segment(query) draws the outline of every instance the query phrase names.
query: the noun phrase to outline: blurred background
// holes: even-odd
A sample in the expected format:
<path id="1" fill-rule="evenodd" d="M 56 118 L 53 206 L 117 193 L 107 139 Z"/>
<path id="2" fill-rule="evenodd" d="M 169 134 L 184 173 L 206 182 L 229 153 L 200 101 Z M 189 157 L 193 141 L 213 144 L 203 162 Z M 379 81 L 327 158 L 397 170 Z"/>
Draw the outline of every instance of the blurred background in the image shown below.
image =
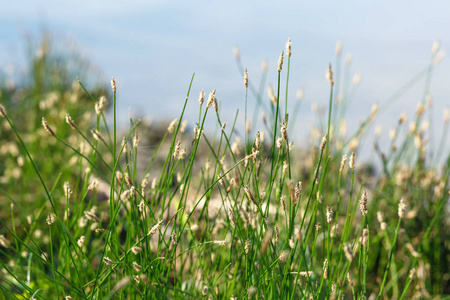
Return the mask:
<path id="1" fill-rule="evenodd" d="M 339 71 L 342 85 L 346 78 L 349 89 L 340 89 L 352 97 L 347 113 L 348 127 L 355 131 L 360 123 L 370 112 L 372 105 L 389 103 L 388 109 L 379 111 L 378 119 L 373 126 L 381 125 L 382 135 L 387 137 L 389 129 L 397 124 L 399 116 L 404 111 L 412 120 L 418 103 L 429 93 L 434 101 L 430 115 L 438 137 L 442 126 L 444 108 L 450 106 L 450 63 L 444 58 L 433 71 L 429 88 L 425 88 L 426 72 L 432 58 L 432 46 L 435 41 L 440 41 L 438 52 L 446 49 L 450 43 L 450 23 L 448 2 L 440 1 L 348 1 L 344 3 L 335 1 L 228 1 L 220 3 L 208 1 L 128 1 L 126 5 L 109 1 L 67 1 L 13 1 L 0 9 L 0 66 L 5 76 L 18 80 L 23 73 L 27 58 L 26 45 L 27 36 L 38 37 L 44 32 L 49 32 L 62 50 L 76 47 L 78 52 L 94 66 L 89 80 L 103 83 L 108 86 L 111 77 L 115 77 L 118 88 L 118 110 L 120 123 L 125 125 L 129 115 L 148 118 L 152 120 L 171 119 L 179 116 L 191 77 L 196 72 L 186 116 L 192 129 L 198 116 L 198 94 L 202 88 L 207 94 L 215 88 L 224 121 L 231 122 L 239 108 L 239 122 L 243 124 L 243 113 L 245 92 L 242 75 L 237 66 L 233 48 L 238 47 L 243 68 L 247 68 L 251 83 L 259 87 L 264 61 L 268 67 L 266 84 L 276 87 L 278 58 L 288 38 L 292 38 L 292 51 L 289 88 L 289 106 L 294 107 L 297 100 L 302 102 L 293 136 L 307 136 L 309 123 L 319 122 L 311 111 L 325 109 L 328 103 L 329 87 L 325 74 L 328 64 L 337 65 L 336 42 L 343 42 Z M 255 96 L 249 93 L 249 111 L 256 103 Z M 303 98 L 298 100 L 296 96 L 299 89 L 303 89 Z M 283 69 L 282 92 L 284 96 L 285 73 Z M 352 81 L 361 75 L 359 85 Z M 264 89 L 264 101 L 270 101 Z M 435 56 L 444 57 L 442 52 Z"/>

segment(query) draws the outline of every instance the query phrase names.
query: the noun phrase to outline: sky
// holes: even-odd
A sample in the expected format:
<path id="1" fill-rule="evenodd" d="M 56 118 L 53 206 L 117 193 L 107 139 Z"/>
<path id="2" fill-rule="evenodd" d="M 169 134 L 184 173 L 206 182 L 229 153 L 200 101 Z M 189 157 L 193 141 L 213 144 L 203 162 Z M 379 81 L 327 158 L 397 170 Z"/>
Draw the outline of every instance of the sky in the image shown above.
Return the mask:
<path id="1" fill-rule="evenodd" d="M 73 40 L 89 60 L 101 70 L 106 83 L 114 76 L 118 87 L 118 104 L 121 120 L 127 120 L 129 111 L 133 115 L 157 120 L 176 118 L 180 113 L 191 77 L 196 73 L 186 114 L 188 120 L 194 123 L 198 112 L 197 97 L 202 88 L 207 93 L 215 89 L 224 116 L 230 123 L 238 108 L 242 117 L 245 92 L 242 79 L 235 62 L 233 47 L 239 47 L 243 66 L 248 69 L 250 81 L 257 85 L 261 76 L 261 64 L 268 61 L 267 84 L 276 85 L 278 58 L 288 38 L 293 39 L 289 87 L 290 105 L 294 106 L 296 90 L 304 88 L 304 97 L 299 116 L 306 123 L 314 119 L 310 108 L 314 102 L 323 107 L 328 103 L 329 85 L 325 78 L 325 72 L 329 63 L 336 67 L 335 45 L 337 41 L 343 41 L 342 60 L 351 55 L 350 77 L 361 73 L 362 80 L 356 91 L 347 115 L 350 124 L 358 124 L 369 112 L 374 103 L 383 103 L 430 63 L 431 47 L 436 40 L 440 41 L 440 48 L 444 50 L 450 45 L 450 6 L 447 1 L 357 1 L 145 1 L 141 0 L 121 1 L 35 1 L 12 1 L 0 9 L 0 65 L 4 67 L 11 62 L 20 66 L 24 51 L 24 32 L 37 34 L 44 28 L 59 38 Z M 406 112 L 411 118 L 424 93 L 423 78 L 396 101 L 379 117 L 385 136 L 390 127 L 395 125 L 401 112 Z M 442 111 L 450 105 L 450 62 L 445 58 L 434 71 L 430 92 L 433 97 L 436 128 L 442 125 Z M 296 133 L 307 132 L 306 125 L 300 124 Z M 249 108 L 253 107 L 256 99 L 249 94 Z M 269 101 L 266 92 L 264 101 Z"/>

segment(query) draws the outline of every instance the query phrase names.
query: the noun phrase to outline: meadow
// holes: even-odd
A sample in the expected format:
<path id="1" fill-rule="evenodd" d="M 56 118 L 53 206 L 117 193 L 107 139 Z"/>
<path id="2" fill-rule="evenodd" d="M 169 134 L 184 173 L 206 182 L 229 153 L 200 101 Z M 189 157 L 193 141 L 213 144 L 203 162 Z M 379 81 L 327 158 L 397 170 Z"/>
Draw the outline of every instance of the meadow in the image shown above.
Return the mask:
<path id="1" fill-rule="evenodd" d="M 130 117 L 128 128 L 118 128 L 116 104 L 122 100 L 116 82 L 87 85 L 90 70 L 87 62 L 74 54 L 55 51 L 53 40 L 45 36 L 36 45 L 30 45 L 28 71 L 19 82 L 14 82 L 1 73 L 0 114 L 0 299 L 389 299 L 450 299 L 450 266 L 449 197 L 450 154 L 445 148 L 450 118 L 448 108 L 441 118 L 442 136 L 432 137 L 429 90 L 432 75 L 440 57 L 437 45 L 423 74 L 425 92 L 416 99 L 417 109 L 414 115 L 399 115 L 396 127 L 391 129 L 388 146 L 379 142 L 380 136 L 375 133 L 372 154 L 379 163 L 379 168 L 361 159 L 361 143 L 368 143 L 368 130 L 377 118 L 380 109 L 375 105 L 357 129 L 347 130 L 345 119 L 352 87 L 357 80 L 343 80 L 346 65 L 338 44 L 334 65 L 329 66 L 326 78 L 329 88 L 328 106 L 318 126 L 312 127 L 309 142 L 298 143 L 289 137 L 300 126 L 309 128 L 296 117 L 301 107 L 301 93 L 288 95 L 291 54 L 290 39 L 281 55 L 276 69 L 263 69 L 261 74 L 276 73 L 278 81 L 266 93 L 246 70 L 236 50 L 236 62 L 242 77 L 242 96 L 246 109 L 227 124 L 221 116 L 221 109 L 226 103 L 212 91 L 191 91 L 194 74 L 187 88 L 178 118 L 169 123 L 155 126 Z M 187 106 L 198 106 L 198 121 L 187 125 L 184 114 Z M 244 128 L 237 128 L 238 118 L 243 118 Z M 247 110 L 249 102 L 256 103 L 255 110 Z M 207 116 L 215 120 L 215 126 L 206 123 Z M 436 145 L 429 143 L 430 139 L 441 142 Z"/>

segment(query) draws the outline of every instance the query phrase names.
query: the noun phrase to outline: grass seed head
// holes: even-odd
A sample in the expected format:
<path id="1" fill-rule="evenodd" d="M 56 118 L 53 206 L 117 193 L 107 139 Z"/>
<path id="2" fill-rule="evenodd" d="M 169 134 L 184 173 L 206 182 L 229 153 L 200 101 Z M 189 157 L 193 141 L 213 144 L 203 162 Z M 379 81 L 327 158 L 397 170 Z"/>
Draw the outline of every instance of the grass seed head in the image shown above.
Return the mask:
<path id="1" fill-rule="evenodd" d="M 95 140 L 100 141 L 104 141 L 103 137 L 102 136 L 99 131 L 95 130 L 97 129 L 93 129 L 91 130 L 92 136 L 93 136 Z"/>
<path id="2" fill-rule="evenodd" d="M 175 146 L 175 148 L 173 153 L 173 157 L 175 160 L 178 156 L 180 151 L 181 144 L 182 143 L 178 140 Z"/>
<path id="3" fill-rule="evenodd" d="M 248 88 L 248 74 L 247 69 L 245 69 L 244 76 L 244 84 L 245 88 Z"/>
<path id="4" fill-rule="evenodd" d="M 289 37 L 287 42 L 286 45 L 286 53 L 287 57 L 289 57 L 290 59 L 291 55 L 291 38 Z"/>
<path id="5" fill-rule="evenodd" d="M 128 172 L 125 172 L 124 176 L 125 178 L 125 180 L 128 186 L 133 186 L 133 184 Z"/>
<path id="6" fill-rule="evenodd" d="M 84 214 L 87 219 L 93 221 L 97 223 L 99 222 L 99 218 L 95 215 L 96 214 L 90 211 L 84 211 Z"/>
<path id="7" fill-rule="evenodd" d="M 404 216 L 406 205 L 403 198 L 401 198 L 398 205 L 398 214 L 399 218 L 403 218 Z"/>
<path id="8" fill-rule="evenodd" d="M 342 157 L 340 166 L 339 173 L 342 173 L 345 166 L 345 164 L 347 159 L 347 155 L 345 153 Z"/>
<path id="9" fill-rule="evenodd" d="M 46 219 L 46 223 L 50 226 L 51 225 L 55 222 L 56 218 L 56 217 L 53 213 L 49 213 Z"/>
<path id="10" fill-rule="evenodd" d="M 200 104 L 203 104 L 204 100 L 204 96 L 205 94 L 203 89 L 202 89 L 199 95 L 199 99 L 198 100 Z"/>
<path id="11" fill-rule="evenodd" d="M 148 233 L 147 236 L 151 236 L 158 231 L 161 226 L 161 225 L 163 221 L 164 220 L 160 220 L 157 224 L 152 227 Z"/>
<path id="12" fill-rule="evenodd" d="M 355 166 L 355 154 L 356 153 L 352 152 L 349 163 L 350 168 L 353 170 L 354 170 Z"/>
<path id="13" fill-rule="evenodd" d="M 228 215 L 232 225 L 235 227 L 236 227 L 236 218 L 231 208 L 229 208 L 228 211 Z"/>
<path id="14" fill-rule="evenodd" d="M 10 241 L 7 239 L 6 238 L 4 235 L 0 235 L 0 245 L 5 248 L 8 248 L 10 245 Z"/>
<path id="15" fill-rule="evenodd" d="M 247 239 L 245 242 L 245 246 L 244 248 L 245 254 L 248 254 L 250 250 L 250 239 Z"/>
<path id="16" fill-rule="evenodd" d="M 330 86 L 333 86 L 334 85 L 333 74 L 331 65 L 330 63 L 327 71 L 326 76 L 326 77 L 329 82 Z"/>
<path id="17" fill-rule="evenodd" d="M 347 275 L 347 279 L 350 286 L 353 287 L 354 283 L 351 277 L 350 272 L 348 272 Z"/>
<path id="18" fill-rule="evenodd" d="M 207 108 L 211 107 L 215 101 L 216 97 L 215 95 L 216 91 L 216 90 L 215 88 L 211 94 L 210 92 L 207 103 Z"/>
<path id="19" fill-rule="evenodd" d="M 139 139 L 138 135 L 138 131 L 136 129 L 135 134 L 133 140 L 133 147 L 136 149 L 138 147 Z"/>
<path id="20" fill-rule="evenodd" d="M 109 257 L 104 257 L 103 260 L 106 265 L 110 265 L 114 263 L 113 262 Z"/>
<path id="21" fill-rule="evenodd" d="M 328 277 L 328 261 L 326 257 L 323 264 L 323 275 L 324 279 L 327 279 Z"/>
<path id="22" fill-rule="evenodd" d="M 225 246 L 226 244 L 226 240 L 214 240 L 213 243 L 214 245 Z"/>
<path id="23" fill-rule="evenodd" d="M 285 121 L 282 121 L 281 132 L 282 137 L 285 142 L 288 143 L 289 139 L 288 138 L 287 129 L 287 125 Z"/>
<path id="24" fill-rule="evenodd" d="M 96 189 L 97 189 L 97 188 L 99 184 L 98 180 L 94 178 L 89 185 L 87 189 L 92 191 Z"/>
<path id="25" fill-rule="evenodd" d="M 5 107 L 1 104 L 0 105 L 0 115 L 3 115 L 1 116 L 6 117 L 7 114 L 6 111 Z"/>
<path id="26" fill-rule="evenodd" d="M 328 204 L 326 211 L 327 222 L 329 225 L 332 221 L 334 212 L 333 211 L 329 205 Z"/>
<path id="27" fill-rule="evenodd" d="M 132 265 L 134 269 L 136 272 L 140 272 L 142 270 L 142 266 L 135 262 L 133 262 Z"/>
<path id="28" fill-rule="evenodd" d="M 138 246 L 134 246 L 131 248 L 131 252 L 135 255 L 136 255 L 141 252 L 142 252 L 142 248 Z"/>
<path id="29" fill-rule="evenodd" d="M 353 250 L 350 244 L 346 244 L 345 246 L 344 244 L 344 253 L 347 259 L 347 260 L 352 261 L 354 257 L 353 254 Z"/>
<path id="30" fill-rule="evenodd" d="M 276 147 L 279 149 L 281 149 L 282 145 L 282 138 L 280 137 L 276 139 Z"/>
<path id="31" fill-rule="evenodd" d="M 254 205 L 258 206 L 258 205 L 255 199 L 248 186 L 247 185 L 244 187 L 244 191 L 249 201 L 250 200 Z"/>
<path id="32" fill-rule="evenodd" d="M 325 135 L 322 139 L 320 146 L 320 149 L 323 150 L 325 148 L 327 140 L 326 136 Z"/>
<path id="33" fill-rule="evenodd" d="M 278 63 L 278 68 L 277 66 L 278 72 L 280 72 L 282 71 L 283 60 L 284 52 L 282 51 L 279 58 Z"/>
<path id="34" fill-rule="evenodd" d="M 42 120 L 42 124 L 44 128 L 50 135 L 55 136 L 57 135 L 55 133 L 52 129 L 48 124 L 46 119 L 43 116 Z"/>
<path id="35" fill-rule="evenodd" d="M 205 296 L 207 295 L 209 291 L 209 287 L 205 285 L 202 290 L 202 295 Z"/>
<path id="36" fill-rule="evenodd" d="M 172 133 L 174 128 L 178 121 L 177 117 L 175 120 L 174 118 L 173 122 L 172 120 L 168 127 L 168 129 L 167 129 L 169 133 Z"/>
<path id="37" fill-rule="evenodd" d="M 360 210 L 362 215 L 365 216 L 366 216 L 368 211 L 367 210 L 367 192 L 365 191 L 363 191 L 361 199 L 359 205 L 360 203 Z"/>
<path id="38" fill-rule="evenodd" d="M 261 136 L 260 131 L 257 131 L 255 141 L 255 148 L 258 149 L 260 148 L 261 142 Z"/>
<path id="39" fill-rule="evenodd" d="M 275 243 L 278 243 L 279 241 L 279 229 L 278 225 L 275 225 L 274 229 L 275 231 Z"/>
<path id="40" fill-rule="evenodd" d="M 285 263 L 287 260 L 289 256 L 290 252 L 288 249 L 286 249 L 282 251 L 279 257 L 280 262 Z"/>
<path id="41" fill-rule="evenodd" d="M 101 113 L 104 109 L 106 105 L 106 98 L 105 96 L 101 96 L 97 102 L 96 102 L 95 106 L 95 110 L 97 115 L 100 115 Z"/>
<path id="42" fill-rule="evenodd" d="M 72 187 L 71 186 L 69 182 L 65 182 L 63 186 L 63 188 L 66 199 L 70 199 L 70 198 L 73 193 Z"/>
<path id="43" fill-rule="evenodd" d="M 68 113 L 66 113 L 65 117 L 66 123 L 68 123 L 69 124 L 71 128 L 75 130 L 77 127 L 76 125 Z"/>
<path id="44" fill-rule="evenodd" d="M 80 248 L 83 247 L 85 240 L 85 236 L 81 236 L 77 241 L 77 243 Z"/>
<path id="45" fill-rule="evenodd" d="M 114 77 L 112 77 L 111 81 L 111 85 L 113 93 L 115 94 L 116 92 L 116 83 Z"/>

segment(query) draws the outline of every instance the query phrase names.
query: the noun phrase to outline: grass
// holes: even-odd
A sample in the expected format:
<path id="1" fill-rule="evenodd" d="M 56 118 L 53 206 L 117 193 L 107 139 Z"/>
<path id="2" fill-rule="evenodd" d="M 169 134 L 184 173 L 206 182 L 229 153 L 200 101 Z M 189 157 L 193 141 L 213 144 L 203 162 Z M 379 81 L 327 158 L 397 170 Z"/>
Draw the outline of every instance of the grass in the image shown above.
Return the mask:
<path id="1" fill-rule="evenodd" d="M 131 299 L 199 298 L 218 299 L 378 299 L 443 298 L 450 293 L 448 213 L 450 154 L 444 148 L 448 130 L 448 117 L 444 120 L 440 147 L 425 143 L 433 136 L 425 125 L 433 117 L 425 105 L 437 56 L 434 52 L 429 66 L 415 77 L 425 78 L 424 95 L 409 131 L 402 116 L 392 135 L 391 144 L 383 149 L 376 138 L 373 154 L 379 158 L 381 167 L 379 171 L 359 159 L 359 145 L 367 136 L 367 130 L 379 113 L 376 106 L 351 137 L 338 131 L 355 90 L 340 77 L 347 75 L 337 52 L 335 75 L 330 67 L 327 75 L 330 91 L 328 111 L 308 147 L 300 148 L 289 139 L 300 106 L 298 101 L 288 110 L 290 40 L 276 70 L 277 84 L 268 101 L 244 68 L 237 55 L 237 64 L 244 81 L 242 94 L 245 99 L 245 130 L 237 130 L 237 113 L 233 124 L 226 125 L 220 114 L 221 103 L 213 90 L 206 99 L 202 90 L 198 103 L 191 98 L 194 75 L 187 88 L 186 99 L 178 118 L 159 134 L 156 147 L 148 148 L 147 130 L 141 121 L 130 118 L 128 132 L 117 128 L 116 102 L 121 100 L 113 78 L 111 93 L 100 87 L 86 88 L 81 79 L 73 84 L 66 67 L 51 51 L 51 42 L 44 37 L 40 54 L 30 59 L 30 78 L 21 83 L 20 88 L 2 87 L 0 118 L 1 158 L 0 296 L 4 299 Z M 198 120 L 192 133 L 186 130 L 184 113 L 187 105 L 199 105 Z M 264 112 L 261 128 L 252 128 L 246 102 L 253 99 L 257 102 L 252 123 Z M 114 110 L 109 123 L 105 98 Z M 206 121 L 208 116 L 216 120 L 215 130 Z M 397 97 L 414 82 L 399 88 Z M 260 85 L 264 87 L 266 75 L 264 71 Z M 340 93 L 351 96 L 337 100 Z"/>

